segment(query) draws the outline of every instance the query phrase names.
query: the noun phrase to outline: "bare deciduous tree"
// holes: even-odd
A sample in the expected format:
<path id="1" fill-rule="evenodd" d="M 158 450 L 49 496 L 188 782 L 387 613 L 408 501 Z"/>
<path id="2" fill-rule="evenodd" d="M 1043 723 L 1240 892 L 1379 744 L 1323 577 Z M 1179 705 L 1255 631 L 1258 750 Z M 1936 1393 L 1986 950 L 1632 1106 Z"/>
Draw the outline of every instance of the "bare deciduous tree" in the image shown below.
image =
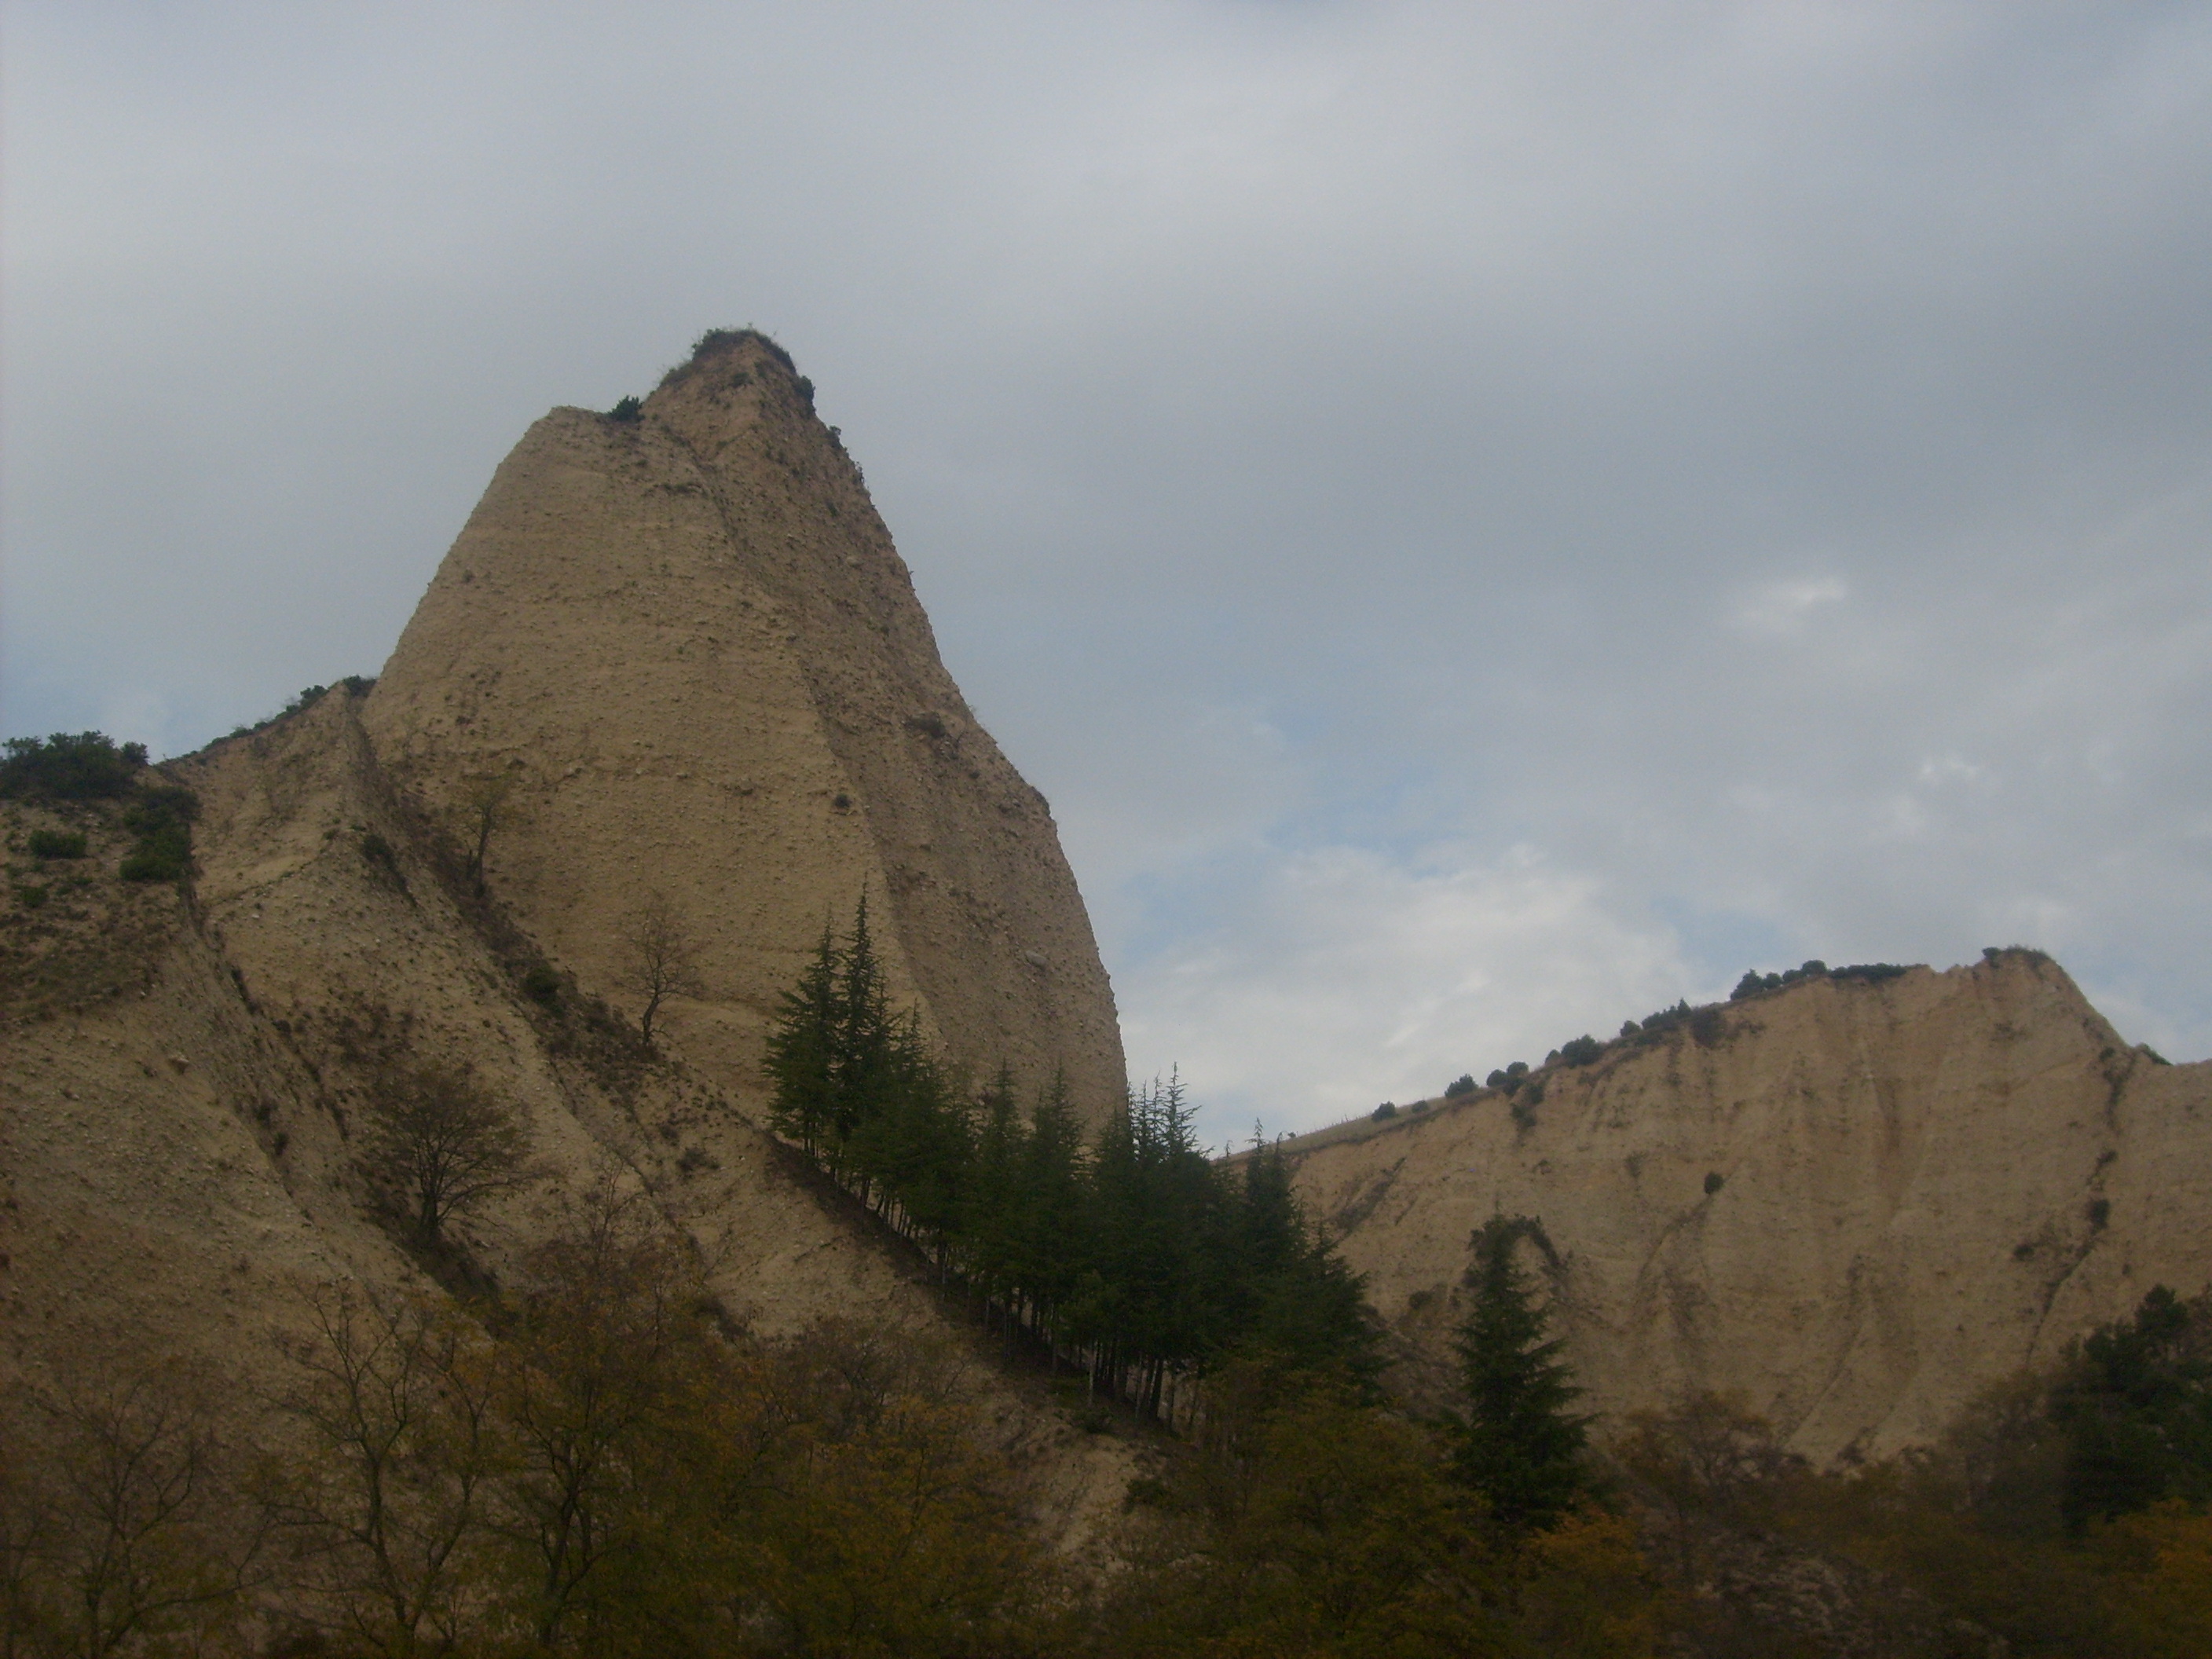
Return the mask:
<path id="1" fill-rule="evenodd" d="M 481 1594 L 486 1487 L 496 1463 L 491 1404 L 494 1370 L 483 1337 L 452 1308 L 335 1285 L 309 1296 L 311 1334 L 283 1343 L 300 1375 L 283 1407 L 308 1431 L 316 1454 L 288 1471 L 282 1506 L 298 1547 L 305 1611 L 351 1648 L 400 1659 L 453 1650 Z"/>
<path id="2" fill-rule="evenodd" d="M 405 1195 L 416 1231 L 423 1243 L 434 1243 L 448 1218 L 494 1192 L 527 1180 L 528 1135 L 515 1111 L 463 1072 L 433 1064 L 396 1069 L 380 1080 L 372 1101 L 364 1156 L 372 1173 L 398 1186 Z"/>
<path id="3" fill-rule="evenodd" d="M 490 837 L 505 816 L 505 807 L 517 781 L 512 773 L 499 773 L 472 780 L 462 788 L 457 808 L 466 834 L 473 837 L 466 862 L 465 873 L 477 896 L 481 897 L 486 893 L 485 866 Z"/>
<path id="4" fill-rule="evenodd" d="M 624 920 L 621 938 L 625 954 L 622 972 L 626 987 L 644 1000 L 640 1025 L 642 1037 L 650 1044 L 655 1016 L 667 997 L 696 994 L 701 989 L 694 943 L 678 908 L 665 893 L 655 891 Z"/>
<path id="5" fill-rule="evenodd" d="M 0 1465 L 0 1652 L 64 1653 L 91 1658 L 174 1642 L 192 1650 L 222 1639 L 243 1609 L 247 1577 L 265 1534 L 266 1521 L 240 1499 L 191 1380 L 178 1364 L 161 1364 L 64 1388 L 57 1397 L 17 1396 L 0 1416 L 18 1455 Z"/>
<path id="6" fill-rule="evenodd" d="M 701 1308 L 706 1288 L 687 1248 L 651 1206 L 605 1186 L 586 1194 L 568 1227 L 525 1259 L 529 1282 L 509 1303 L 503 1333 L 502 1407 L 511 1464 L 502 1479 L 503 1530 L 534 1568 L 536 1639 L 548 1650 L 567 1645 L 563 1630 L 589 1615 L 609 1574 L 653 1549 L 654 1505 L 646 1499 L 653 1482 L 683 1465 L 685 1413 L 724 1394 L 731 1376 Z"/>

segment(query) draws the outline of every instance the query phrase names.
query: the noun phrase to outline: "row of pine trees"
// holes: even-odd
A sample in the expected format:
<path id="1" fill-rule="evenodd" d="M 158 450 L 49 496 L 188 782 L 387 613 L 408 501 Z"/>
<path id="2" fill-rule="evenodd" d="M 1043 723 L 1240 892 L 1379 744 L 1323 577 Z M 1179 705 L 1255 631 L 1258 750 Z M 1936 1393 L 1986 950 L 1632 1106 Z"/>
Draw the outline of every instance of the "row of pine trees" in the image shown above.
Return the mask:
<path id="1" fill-rule="evenodd" d="M 1194 1137 L 1194 1112 L 1178 1080 L 1130 1091 L 1089 1138 L 1063 1075 L 1049 1079 L 1026 1104 L 1006 1070 L 975 1091 L 933 1060 L 915 1017 L 893 1009 L 863 902 L 842 940 L 827 927 L 801 981 L 786 996 L 769 1048 L 773 1125 L 840 1184 L 924 1251 L 945 1281 L 971 1297 L 994 1326 L 1089 1372 L 1091 1387 L 1154 1416 L 1176 1417 L 1194 1397 L 1176 1384 L 1237 1352 L 1263 1353 L 1296 1370 L 1339 1370 L 1366 1384 L 1377 1370 L 1376 1332 L 1357 1279 L 1300 1215 L 1281 1155 L 1263 1145 L 1233 1165 L 1218 1164 Z"/>

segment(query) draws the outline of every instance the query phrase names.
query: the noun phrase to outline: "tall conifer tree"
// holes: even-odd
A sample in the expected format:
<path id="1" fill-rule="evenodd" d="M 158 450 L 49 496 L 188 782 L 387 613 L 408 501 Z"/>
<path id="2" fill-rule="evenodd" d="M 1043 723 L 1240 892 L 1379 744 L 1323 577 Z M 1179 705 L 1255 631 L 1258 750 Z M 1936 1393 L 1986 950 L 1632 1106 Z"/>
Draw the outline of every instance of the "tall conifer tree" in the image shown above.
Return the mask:
<path id="1" fill-rule="evenodd" d="M 1587 1440 L 1586 1419 L 1568 1410 L 1581 1393 L 1559 1355 L 1563 1341 L 1546 1335 L 1548 1316 L 1516 1260 L 1516 1245 L 1534 1229 L 1528 1218 L 1497 1216 L 1474 1234 L 1474 1307 L 1456 1340 L 1468 1409 L 1458 1425 L 1451 1466 L 1456 1477 L 1486 1498 L 1494 1517 L 1510 1527 L 1538 1526 L 1570 1506 L 1588 1484 L 1581 1457 Z"/>
<path id="2" fill-rule="evenodd" d="M 835 1116 L 839 1066 L 838 1048 L 843 1021 L 839 1000 L 839 958 L 830 925 L 826 921 L 820 943 L 797 986 L 782 994 L 777 1024 L 767 1042 L 767 1071 L 775 1090 L 769 1112 L 771 1125 L 780 1133 L 799 1141 L 810 1156 L 821 1156 Z"/>

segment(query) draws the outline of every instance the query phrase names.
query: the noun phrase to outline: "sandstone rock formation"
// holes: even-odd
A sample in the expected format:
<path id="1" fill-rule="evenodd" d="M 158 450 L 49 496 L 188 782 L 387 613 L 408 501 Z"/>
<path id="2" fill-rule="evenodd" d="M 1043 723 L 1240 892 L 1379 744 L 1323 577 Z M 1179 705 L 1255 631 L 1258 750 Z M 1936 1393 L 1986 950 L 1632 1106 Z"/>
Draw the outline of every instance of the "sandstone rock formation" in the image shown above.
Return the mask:
<path id="1" fill-rule="evenodd" d="M 465 827 L 487 787 L 504 789 L 486 860 L 490 886 L 554 959 L 619 1000 L 622 920 L 656 891 L 670 897 L 701 944 L 702 989 L 663 1017 L 675 1047 L 748 1099 L 765 1025 L 829 921 L 842 927 L 866 892 L 899 999 L 918 1007 L 954 1058 L 983 1076 L 1005 1061 L 1032 1085 L 1064 1065 L 1077 1099 L 1095 1114 L 1120 1098 L 1123 1067 L 1111 994 L 1047 807 L 977 724 L 939 659 L 927 620 L 855 467 L 779 347 L 752 333 L 714 334 L 626 421 L 568 408 L 541 419 L 503 464 L 406 628 L 362 717 L 380 759 L 399 787 Z"/>
<path id="2" fill-rule="evenodd" d="M 866 893 L 893 981 L 951 1055 L 981 1073 L 1004 1060 L 1034 1081 L 1059 1063 L 1093 1112 L 1120 1095 L 1121 1063 L 1109 990 L 1048 813 L 966 710 L 857 472 L 776 347 L 715 335 L 629 419 L 562 410 L 540 421 L 501 469 L 371 693 L 339 688 L 301 712 L 164 769 L 199 796 L 196 879 L 185 890 L 119 881 L 125 835 L 102 809 L 0 805 L 11 854 L 40 826 L 84 830 L 89 854 L 34 912 L 13 883 L 0 899 L 0 1381 L 196 1355 L 249 1401 L 283 1376 L 274 1339 L 303 1318 L 305 1291 L 335 1281 L 435 1291 L 380 1214 L 356 1133 L 380 1069 L 405 1056 L 464 1068 L 526 1119 L 535 1173 L 455 1227 L 472 1272 L 507 1279 L 594 1193 L 623 1195 L 692 1240 L 721 1304 L 771 1332 L 833 1313 L 967 1340 L 916 1273 L 761 1129 L 761 1036 L 813 944 Z M 1402 1348 L 1397 1381 L 1419 1402 L 1443 1395 L 1470 1232 L 1498 1211 L 1540 1218 L 1572 1358 L 1599 1411 L 1616 1414 L 1705 1387 L 1740 1395 L 1814 1457 L 1880 1452 L 1936 1433 L 1975 1389 L 2128 1308 L 2156 1281 L 2194 1291 L 2212 1273 L 2212 1064 L 2167 1067 L 2125 1046 L 2049 961 L 2014 952 L 1972 969 L 1861 985 L 1820 979 L 1752 999 L 1547 1077 L 1533 1114 L 1488 1093 L 1292 1145 L 1301 1192 L 1342 1238 Z M 1133 1466 L 1128 1442 L 1087 1435 L 976 1348 L 975 1395 L 1048 1533 L 1079 1543 L 1115 1511 Z M 659 895 L 697 940 L 702 986 L 662 1012 L 657 1054 L 629 1036 L 623 920 Z M 485 828 L 483 896 L 467 861 Z"/>
<path id="3" fill-rule="evenodd" d="M 1702 1389 L 1738 1395 L 1814 1460 L 1882 1453 L 1934 1437 L 1978 1390 L 2055 1352 L 2094 1324 L 2125 1315 L 2155 1283 L 2195 1293 L 2212 1279 L 2212 1062 L 2169 1066 L 2125 1044 L 2056 964 L 2034 952 L 2008 951 L 1947 973 L 1920 968 L 1878 984 L 1816 978 L 1712 1010 L 1657 1037 L 1615 1044 L 1593 1066 L 1547 1067 L 1533 1109 L 1491 1091 L 1290 1143 L 1299 1191 L 1334 1226 L 1400 1346 L 1399 1382 L 1417 1398 L 1439 1399 L 1449 1386 L 1471 1232 L 1495 1212 L 1538 1218 L 1543 1243 L 1525 1247 L 1548 1283 L 1589 1407 L 1612 1419 Z"/>
<path id="4" fill-rule="evenodd" d="M 129 840 L 112 807 L 5 804 L 0 827 L 16 858 L 38 827 L 83 830 L 91 846 L 33 913 L 15 884 L 0 896 L 0 1370 L 46 1386 L 174 1355 L 198 1364 L 242 1412 L 284 1381 L 279 1338 L 302 1327 L 313 1287 L 341 1283 L 439 1292 L 398 1240 L 357 1133 L 380 1075 L 422 1060 L 465 1072 L 526 1122 L 532 1176 L 454 1225 L 468 1273 L 512 1281 L 536 1245 L 611 1194 L 690 1239 L 720 1304 L 770 1334 L 830 1315 L 969 1341 L 914 1267 L 762 1130 L 761 1040 L 776 1001 L 830 922 L 842 930 L 864 892 L 894 987 L 952 1056 L 980 1073 L 1006 1060 L 1030 1084 L 1064 1064 L 1080 1101 L 1099 1113 L 1121 1092 L 1118 1030 L 1105 975 L 1046 807 L 977 726 L 937 657 L 927 620 L 854 468 L 777 347 L 750 335 L 716 336 L 629 421 L 563 410 L 542 420 L 508 459 L 434 581 L 374 695 L 340 686 L 298 713 L 161 769 L 198 796 L 195 878 L 185 890 L 118 878 Z M 1045 1532 L 1073 1548 L 1119 1504 L 1129 1444 L 1081 1432 L 1035 1388 L 997 1376 L 976 1345 L 977 1404 Z M 701 988 L 663 1010 L 647 1051 L 623 975 L 623 917 L 659 894 L 696 942 Z M 483 894 L 467 865 L 491 808 Z"/>

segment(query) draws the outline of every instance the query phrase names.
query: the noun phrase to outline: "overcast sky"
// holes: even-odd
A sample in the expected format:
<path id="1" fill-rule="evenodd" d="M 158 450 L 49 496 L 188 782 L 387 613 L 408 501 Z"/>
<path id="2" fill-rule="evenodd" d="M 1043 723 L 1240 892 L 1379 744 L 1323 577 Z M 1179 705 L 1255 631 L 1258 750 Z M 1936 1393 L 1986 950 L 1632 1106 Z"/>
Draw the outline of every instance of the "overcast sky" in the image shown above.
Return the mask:
<path id="1" fill-rule="evenodd" d="M 9 733 L 98 726 L 175 753 L 275 709 L 302 685 L 377 669 L 495 463 L 544 409 L 642 392 L 708 325 L 757 324 L 792 349 L 866 475 L 976 712 L 1054 805 L 1115 981 L 1133 1068 L 1182 1067 L 1214 1133 L 1306 1127 L 1443 1085 L 1802 958 L 1955 963 L 2010 942 L 2051 950 L 2130 1037 L 2189 1060 L 2212 1051 L 2212 8 L 2148 3 L 1418 4 L 1195 0 L 1067 3 L 248 3 L 11 0 L 3 27 L 0 722 Z"/>

